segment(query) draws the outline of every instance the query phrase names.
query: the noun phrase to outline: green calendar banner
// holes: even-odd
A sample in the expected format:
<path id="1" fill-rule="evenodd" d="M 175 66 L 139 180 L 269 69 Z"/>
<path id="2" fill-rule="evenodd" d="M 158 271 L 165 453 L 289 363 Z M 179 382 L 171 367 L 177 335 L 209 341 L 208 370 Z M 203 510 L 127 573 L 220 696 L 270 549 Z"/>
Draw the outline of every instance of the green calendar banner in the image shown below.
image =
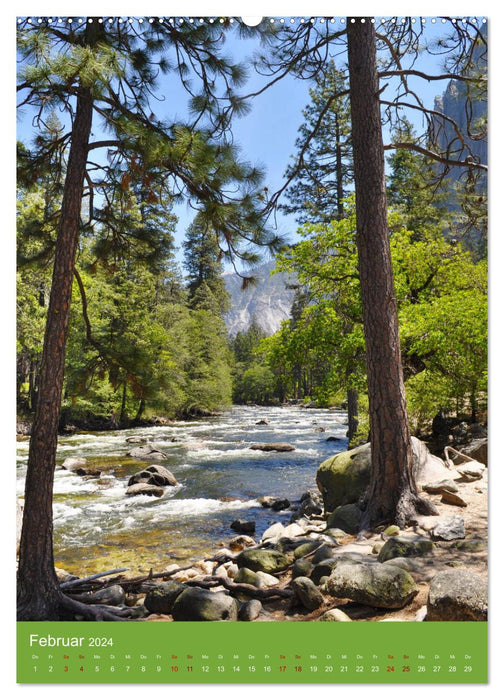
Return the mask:
<path id="1" fill-rule="evenodd" d="M 17 681 L 21 683 L 357 683 L 487 683 L 487 622 L 424 623 L 408 622 L 371 623 L 363 622 L 349 625 L 311 624 L 291 622 L 262 623 L 66 623 L 25 622 L 17 626 Z"/>

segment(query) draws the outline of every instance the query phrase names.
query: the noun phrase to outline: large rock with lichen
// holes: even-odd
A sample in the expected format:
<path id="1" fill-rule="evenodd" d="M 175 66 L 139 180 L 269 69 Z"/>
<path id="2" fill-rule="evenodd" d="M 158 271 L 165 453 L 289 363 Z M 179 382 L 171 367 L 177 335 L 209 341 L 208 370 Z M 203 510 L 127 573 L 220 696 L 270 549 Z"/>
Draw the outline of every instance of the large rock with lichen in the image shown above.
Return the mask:
<path id="1" fill-rule="evenodd" d="M 357 502 L 364 493 L 370 480 L 371 460 L 371 449 L 370 442 L 350 450 L 340 453 L 324 461 L 318 468 L 316 481 L 323 498 L 325 510 L 330 512 L 339 506 Z M 413 457 L 413 474 L 418 485 L 441 479 L 446 478 L 449 472 L 441 459 L 431 454 L 425 444 L 416 437 L 411 438 Z"/>
<path id="2" fill-rule="evenodd" d="M 236 560 L 237 565 L 241 568 L 247 568 L 254 572 L 261 571 L 268 573 L 275 573 L 287 567 L 292 562 L 293 557 L 287 555 L 276 550 L 262 549 L 250 550 L 244 549 L 238 556 Z"/>
<path id="3" fill-rule="evenodd" d="M 476 574 L 468 570 L 457 570 L 455 571 L 443 571 L 435 575 L 431 582 L 427 605 L 427 621 L 487 621 L 487 586 L 484 580 Z"/>
<path id="4" fill-rule="evenodd" d="M 348 598 L 356 602 L 379 608 L 399 609 L 410 603 L 417 594 L 419 590 L 410 574 L 406 571 L 398 567 L 386 564 L 374 563 L 367 564 L 351 563 L 344 563 L 336 565 L 325 585 L 329 594 L 337 598 Z"/>

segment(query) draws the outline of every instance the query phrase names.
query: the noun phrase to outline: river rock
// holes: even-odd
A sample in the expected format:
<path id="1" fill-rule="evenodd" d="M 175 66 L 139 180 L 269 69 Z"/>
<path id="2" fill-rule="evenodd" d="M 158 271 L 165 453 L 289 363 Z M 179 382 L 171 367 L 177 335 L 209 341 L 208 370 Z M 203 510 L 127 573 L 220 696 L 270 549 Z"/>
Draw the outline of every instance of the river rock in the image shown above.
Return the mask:
<path id="1" fill-rule="evenodd" d="M 403 535 L 392 537 L 387 540 L 381 549 L 377 559 L 381 563 L 396 557 L 411 557 L 420 556 L 433 550 L 433 542 L 429 539 L 416 535 Z"/>
<path id="2" fill-rule="evenodd" d="M 254 450 L 267 451 L 283 452 L 294 451 L 295 447 L 289 443 L 279 442 L 275 443 L 260 443 L 250 446 L 250 449 Z"/>
<path id="3" fill-rule="evenodd" d="M 160 614 L 171 614 L 175 602 L 178 597 L 187 587 L 183 584 L 172 581 L 167 581 L 159 584 L 152 590 L 148 592 L 145 598 L 144 605 L 150 612 Z"/>
<path id="4" fill-rule="evenodd" d="M 298 538 L 304 535 L 305 531 L 303 527 L 298 523 L 291 523 L 286 526 L 283 532 L 282 537 L 293 538 Z"/>
<path id="5" fill-rule="evenodd" d="M 139 436 L 131 436 L 127 438 L 126 437 L 126 442 L 130 444 L 145 444 L 147 441 L 147 439 L 143 437 Z"/>
<path id="6" fill-rule="evenodd" d="M 409 573 L 400 568 L 381 563 L 359 564 L 341 564 L 335 567 L 325 585 L 329 594 L 339 598 L 348 598 L 356 602 L 380 608 L 400 609 L 409 603 L 418 594 L 418 589 L 413 579 Z"/>
<path id="7" fill-rule="evenodd" d="M 125 605 L 126 595 L 124 590 L 121 586 L 116 584 L 97 591 L 75 595 L 70 594 L 73 599 L 90 604 L 95 604 L 116 606 Z"/>
<path id="8" fill-rule="evenodd" d="M 467 570 L 457 570 L 437 573 L 431 581 L 427 604 L 427 621 L 485 621 L 487 617 L 487 584 L 480 576 Z"/>
<path id="9" fill-rule="evenodd" d="M 314 492 L 310 492 L 301 497 L 299 505 L 293 513 L 290 521 L 294 522 L 306 516 L 321 515 L 323 512 L 323 503 L 321 495 Z"/>
<path id="10" fill-rule="evenodd" d="M 267 419 L 261 419 L 254 424 L 257 425 L 267 425 L 269 424 L 269 420 Z"/>
<path id="11" fill-rule="evenodd" d="M 163 466 L 159 465 L 151 465 L 145 469 L 131 476 L 128 482 L 129 486 L 139 483 L 152 484 L 158 486 L 175 486 L 179 484 L 171 472 Z"/>
<path id="12" fill-rule="evenodd" d="M 86 458 L 70 457 L 65 459 L 62 465 L 63 469 L 71 471 L 75 471 L 79 468 L 82 468 L 86 466 L 87 462 Z"/>
<path id="13" fill-rule="evenodd" d="M 421 568 L 417 560 L 413 558 L 401 557 L 396 557 L 392 559 L 386 561 L 388 565 L 395 566 L 409 572 L 419 572 Z"/>
<path id="14" fill-rule="evenodd" d="M 476 481 L 483 478 L 485 466 L 475 461 L 470 462 L 457 467 L 457 471 L 461 478 L 465 482 L 471 482 Z"/>
<path id="15" fill-rule="evenodd" d="M 455 482 L 451 479 L 444 479 L 435 483 L 427 484 L 423 484 L 423 490 L 430 494 L 439 494 L 448 491 L 452 493 L 457 493 L 459 489 Z"/>
<path id="16" fill-rule="evenodd" d="M 319 467 L 317 473 L 317 485 L 323 497 L 324 506 L 327 511 L 333 511 L 338 506 L 357 502 L 366 489 L 369 482 L 371 461 L 371 451 L 370 442 L 350 450 L 340 453 L 324 461 Z M 446 477 L 448 470 L 441 459 L 431 454 L 425 444 L 413 436 L 411 440 L 413 455 L 413 472 L 417 483 L 422 484 L 441 479 Z"/>
<path id="17" fill-rule="evenodd" d="M 243 534 L 232 538 L 228 544 L 230 550 L 233 552 L 241 551 L 247 547 L 251 547 L 255 545 L 254 539 L 247 535 Z"/>
<path id="18" fill-rule="evenodd" d="M 273 525 L 266 529 L 262 536 L 261 541 L 263 543 L 276 544 L 283 535 L 285 528 L 281 523 L 274 523 Z"/>
<path id="19" fill-rule="evenodd" d="M 440 492 L 442 496 L 441 501 L 448 504 L 457 506 L 462 507 L 467 507 L 467 502 L 461 497 L 457 494 L 446 490 Z"/>
<path id="20" fill-rule="evenodd" d="M 299 576 L 291 581 L 291 587 L 296 596 L 307 610 L 313 611 L 320 607 L 323 603 L 324 599 L 322 594 L 312 580 L 306 577 Z"/>
<path id="21" fill-rule="evenodd" d="M 488 545 L 486 541 L 478 538 L 472 538 L 474 539 L 461 540 L 457 541 L 450 545 L 450 549 L 467 552 L 476 552 L 485 551 Z"/>
<path id="22" fill-rule="evenodd" d="M 349 534 L 358 534 L 360 527 L 360 523 L 362 512 L 358 506 L 352 503 L 336 507 L 328 519 L 327 522 L 327 528 L 338 528 Z"/>
<path id="23" fill-rule="evenodd" d="M 159 460 L 166 459 L 167 455 L 163 452 L 155 445 L 151 443 L 145 443 L 147 444 L 133 448 L 127 455 L 137 459 L 154 460 Z"/>
<path id="24" fill-rule="evenodd" d="M 234 578 L 235 583 L 245 583 L 260 588 L 265 588 L 269 586 L 274 586 L 279 583 L 279 579 L 263 571 L 253 571 L 245 567 L 238 569 L 238 572 Z"/>
<path id="25" fill-rule="evenodd" d="M 291 563 L 292 558 L 276 550 L 258 549 L 256 550 L 244 550 L 237 556 L 236 563 L 240 568 L 245 567 L 254 571 L 263 571 L 267 573 L 275 573 L 287 567 Z"/>
<path id="26" fill-rule="evenodd" d="M 242 604 L 239 609 L 238 618 L 241 621 L 251 621 L 256 620 L 259 616 L 262 610 L 262 604 L 259 600 L 255 599 L 250 599 L 250 600 Z"/>
<path id="27" fill-rule="evenodd" d="M 136 483 L 128 487 L 126 491 L 126 496 L 138 496 L 140 495 L 156 497 L 162 497 L 164 493 L 164 489 L 162 487 L 151 484 L 143 483 Z"/>
<path id="28" fill-rule="evenodd" d="M 233 530 L 237 532 L 246 534 L 250 534 L 255 532 L 255 521 L 247 521 L 240 519 L 232 522 L 230 526 Z"/>
<path id="29" fill-rule="evenodd" d="M 388 536 L 388 537 L 400 535 L 400 528 L 396 525 L 391 525 L 384 530 L 384 535 Z"/>
<path id="30" fill-rule="evenodd" d="M 175 621 L 237 621 L 238 617 L 238 604 L 235 599 L 223 592 L 213 592 L 196 586 L 194 587 L 187 587 L 177 598 L 172 609 L 172 616 Z"/>
<path id="31" fill-rule="evenodd" d="M 319 563 L 327 559 L 332 558 L 336 554 L 337 550 L 335 547 L 328 545 L 324 545 L 318 549 L 315 553 L 312 559 L 314 565 Z"/>
<path id="32" fill-rule="evenodd" d="M 100 470 L 94 468 L 88 467 L 79 467 L 72 471 L 79 476 L 93 478 L 97 478 L 101 477 L 102 473 Z"/>
<path id="33" fill-rule="evenodd" d="M 488 464 L 488 438 L 481 438 L 473 441 L 467 445 L 463 447 L 460 451 L 467 456 L 468 456 L 477 461 L 486 465 Z"/>
<path id="34" fill-rule="evenodd" d="M 329 577 L 337 564 L 338 560 L 334 557 L 321 561 L 314 565 L 310 574 L 310 578 L 316 585 L 320 585 L 321 581 L 326 577 Z"/>
<path id="35" fill-rule="evenodd" d="M 348 615 L 341 610 L 337 608 L 332 609 L 327 611 L 320 616 L 316 621 L 329 622 L 351 622 L 352 620 Z"/>
<path id="36" fill-rule="evenodd" d="M 457 515 L 450 518 L 441 520 L 436 524 L 432 531 L 432 537 L 448 541 L 456 539 L 463 539 L 465 536 L 465 526 L 463 518 L 459 515 Z"/>
<path id="37" fill-rule="evenodd" d="M 315 540 L 311 540 L 304 543 L 298 545 L 294 550 L 294 555 L 295 559 L 299 559 L 307 556 L 312 553 L 320 547 L 320 543 Z"/>
<path id="38" fill-rule="evenodd" d="M 308 577 L 312 574 L 313 566 L 309 560 L 304 558 L 301 558 L 296 560 L 293 566 L 292 571 L 292 579 L 296 578 L 300 576 Z"/>
<path id="39" fill-rule="evenodd" d="M 266 508 L 266 507 L 278 512 L 279 511 L 284 510 L 290 507 L 291 503 L 289 499 L 283 498 L 273 497 L 263 497 L 258 499 L 262 506 Z"/>

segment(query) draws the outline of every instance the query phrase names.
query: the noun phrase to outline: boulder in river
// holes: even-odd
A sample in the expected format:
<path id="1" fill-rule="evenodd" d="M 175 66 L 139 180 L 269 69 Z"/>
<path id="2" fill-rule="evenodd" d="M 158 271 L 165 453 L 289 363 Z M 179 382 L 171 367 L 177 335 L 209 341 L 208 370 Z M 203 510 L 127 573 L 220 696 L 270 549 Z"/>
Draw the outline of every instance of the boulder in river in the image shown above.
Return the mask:
<path id="1" fill-rule="evenodd" d="M 371 449 L 370 442 L 350 450 L 340 453 L 326 460 L 319 466 L 316 479 L 318 488 L 322 494 L 326 511 L 332 511 L 338 506 L 357 502 L 366 489 L 370 480 L 371 457 Z M 443 461 L 430 453 L 426 445 L 415 437 L 411 438 L 413 454 L 413 471 L 417 484 L 422 484 L 446 478 L 449 472 Z"/>
<path id="2" fill-rule="evenodd" d="M 63 469 L 71 471 L 75 471 L 80 468 L 84 468 L 86 466 L 87 462 L 86 458 L 82 457 L 70 457 L 65 459 L 62 465 Z"/>
<path id="3" fill-rule="evenodd" d="M 167 455 L 163 452 L 155 445 L 151 443 L 147 443 L 147 444 L 139 446 L 132 449 L 127 455 L 137 459 L 154 460 L 159 460 L 166 459 Z"/>
<path id="4" fill-rule="evenodd" d="M 270 496 L 265 496 L 258 499 L 263 508 L 270 508 L 275 511 L 285 510 L 290 507 L 291 503 L 289 499 Z"/>
<path id="5" fill-rule="evenodd" d="M 151 484 L 143 483 L 135 483 L 128 487 L 126 491 L 126 495 L 131 496 L 136 496 L 143 495 L 155 497 L 162 497 L 164 493 L 164 489 L 162 487 Z"/>
<path id="6" fill-rule="evenodd" d="M 173 474 L 166 468 L 160 465 L 151 465 L 145 469 L 131 476 L 128 482 L 128 486 L 141 483 L 159 486 L 175 486 L 179 484 Z"/>
<path id="7" fill-rule="evenodd" d="M 251 446 L 250 445 L 250 449 L 255 450 L 266 451 L 285 452 L 294 451 L 295 447 L 289 443 L 283 442 L 276 442 L 274 443 L 258 443 Z"/>
<path id="8" fill-rule="evenodd" d="M 255 521 L 247 521 L 239 519 L 232 522 L 230 526 L 234 531 L 245 534 L 251 534 L 255 532 Z"/>

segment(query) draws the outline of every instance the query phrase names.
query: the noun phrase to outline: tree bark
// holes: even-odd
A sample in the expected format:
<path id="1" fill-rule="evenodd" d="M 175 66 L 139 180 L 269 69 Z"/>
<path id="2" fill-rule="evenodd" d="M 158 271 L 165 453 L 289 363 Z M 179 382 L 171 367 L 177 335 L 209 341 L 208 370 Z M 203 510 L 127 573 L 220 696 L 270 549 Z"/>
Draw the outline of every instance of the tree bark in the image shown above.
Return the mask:
<path id="1" fill-rule="evenodd" d="M 356 389 L 352 388 L 347 388 L 347 405 L 348 427 L 347 435 L 349 443 L 354 439 L 357 433 L 359 423 L 358 418 L 358 394 Z"/>
<path id="2" fill-rule="evenodd" d="M 348 19 L 348 55 L 356 202 L 357 234 L 356 240 L 358 253 L 365 339 L 370 420 L 370 433 L 372 458 L 370 484 L 365 499 L 366 506 L 362 522 L 363 529 L 384 522 L 394 522 L 401 526 L 414 519 L 418 508 L 423 512 L 429 507 L 418 497 L 412 471 L 412 452 L 402 370 L 397 312 L 394 290 L 387 215 L 384 156 L 379 98 L 379 83 L 377 69 L 375 28 L 370 19 Z"/>
<path id="3" fill-rule="evenodd" d="M 40 372 L 38 397 L 31 435 L 25 489 L 25 504 L 19 554 L 18 585 L 18 620 L 47 620 L 60 618 L 62 598 L 54 568 L 52 500 L 58 429 L 63 386 L 66 344 L 68 329 L 74 265 L 79 236 L 82 195 L 92 118 L 93 102 L 90 88 L 80 86 L 78 93 L 56 245 L 51 292 L 48 310 Z"/>

